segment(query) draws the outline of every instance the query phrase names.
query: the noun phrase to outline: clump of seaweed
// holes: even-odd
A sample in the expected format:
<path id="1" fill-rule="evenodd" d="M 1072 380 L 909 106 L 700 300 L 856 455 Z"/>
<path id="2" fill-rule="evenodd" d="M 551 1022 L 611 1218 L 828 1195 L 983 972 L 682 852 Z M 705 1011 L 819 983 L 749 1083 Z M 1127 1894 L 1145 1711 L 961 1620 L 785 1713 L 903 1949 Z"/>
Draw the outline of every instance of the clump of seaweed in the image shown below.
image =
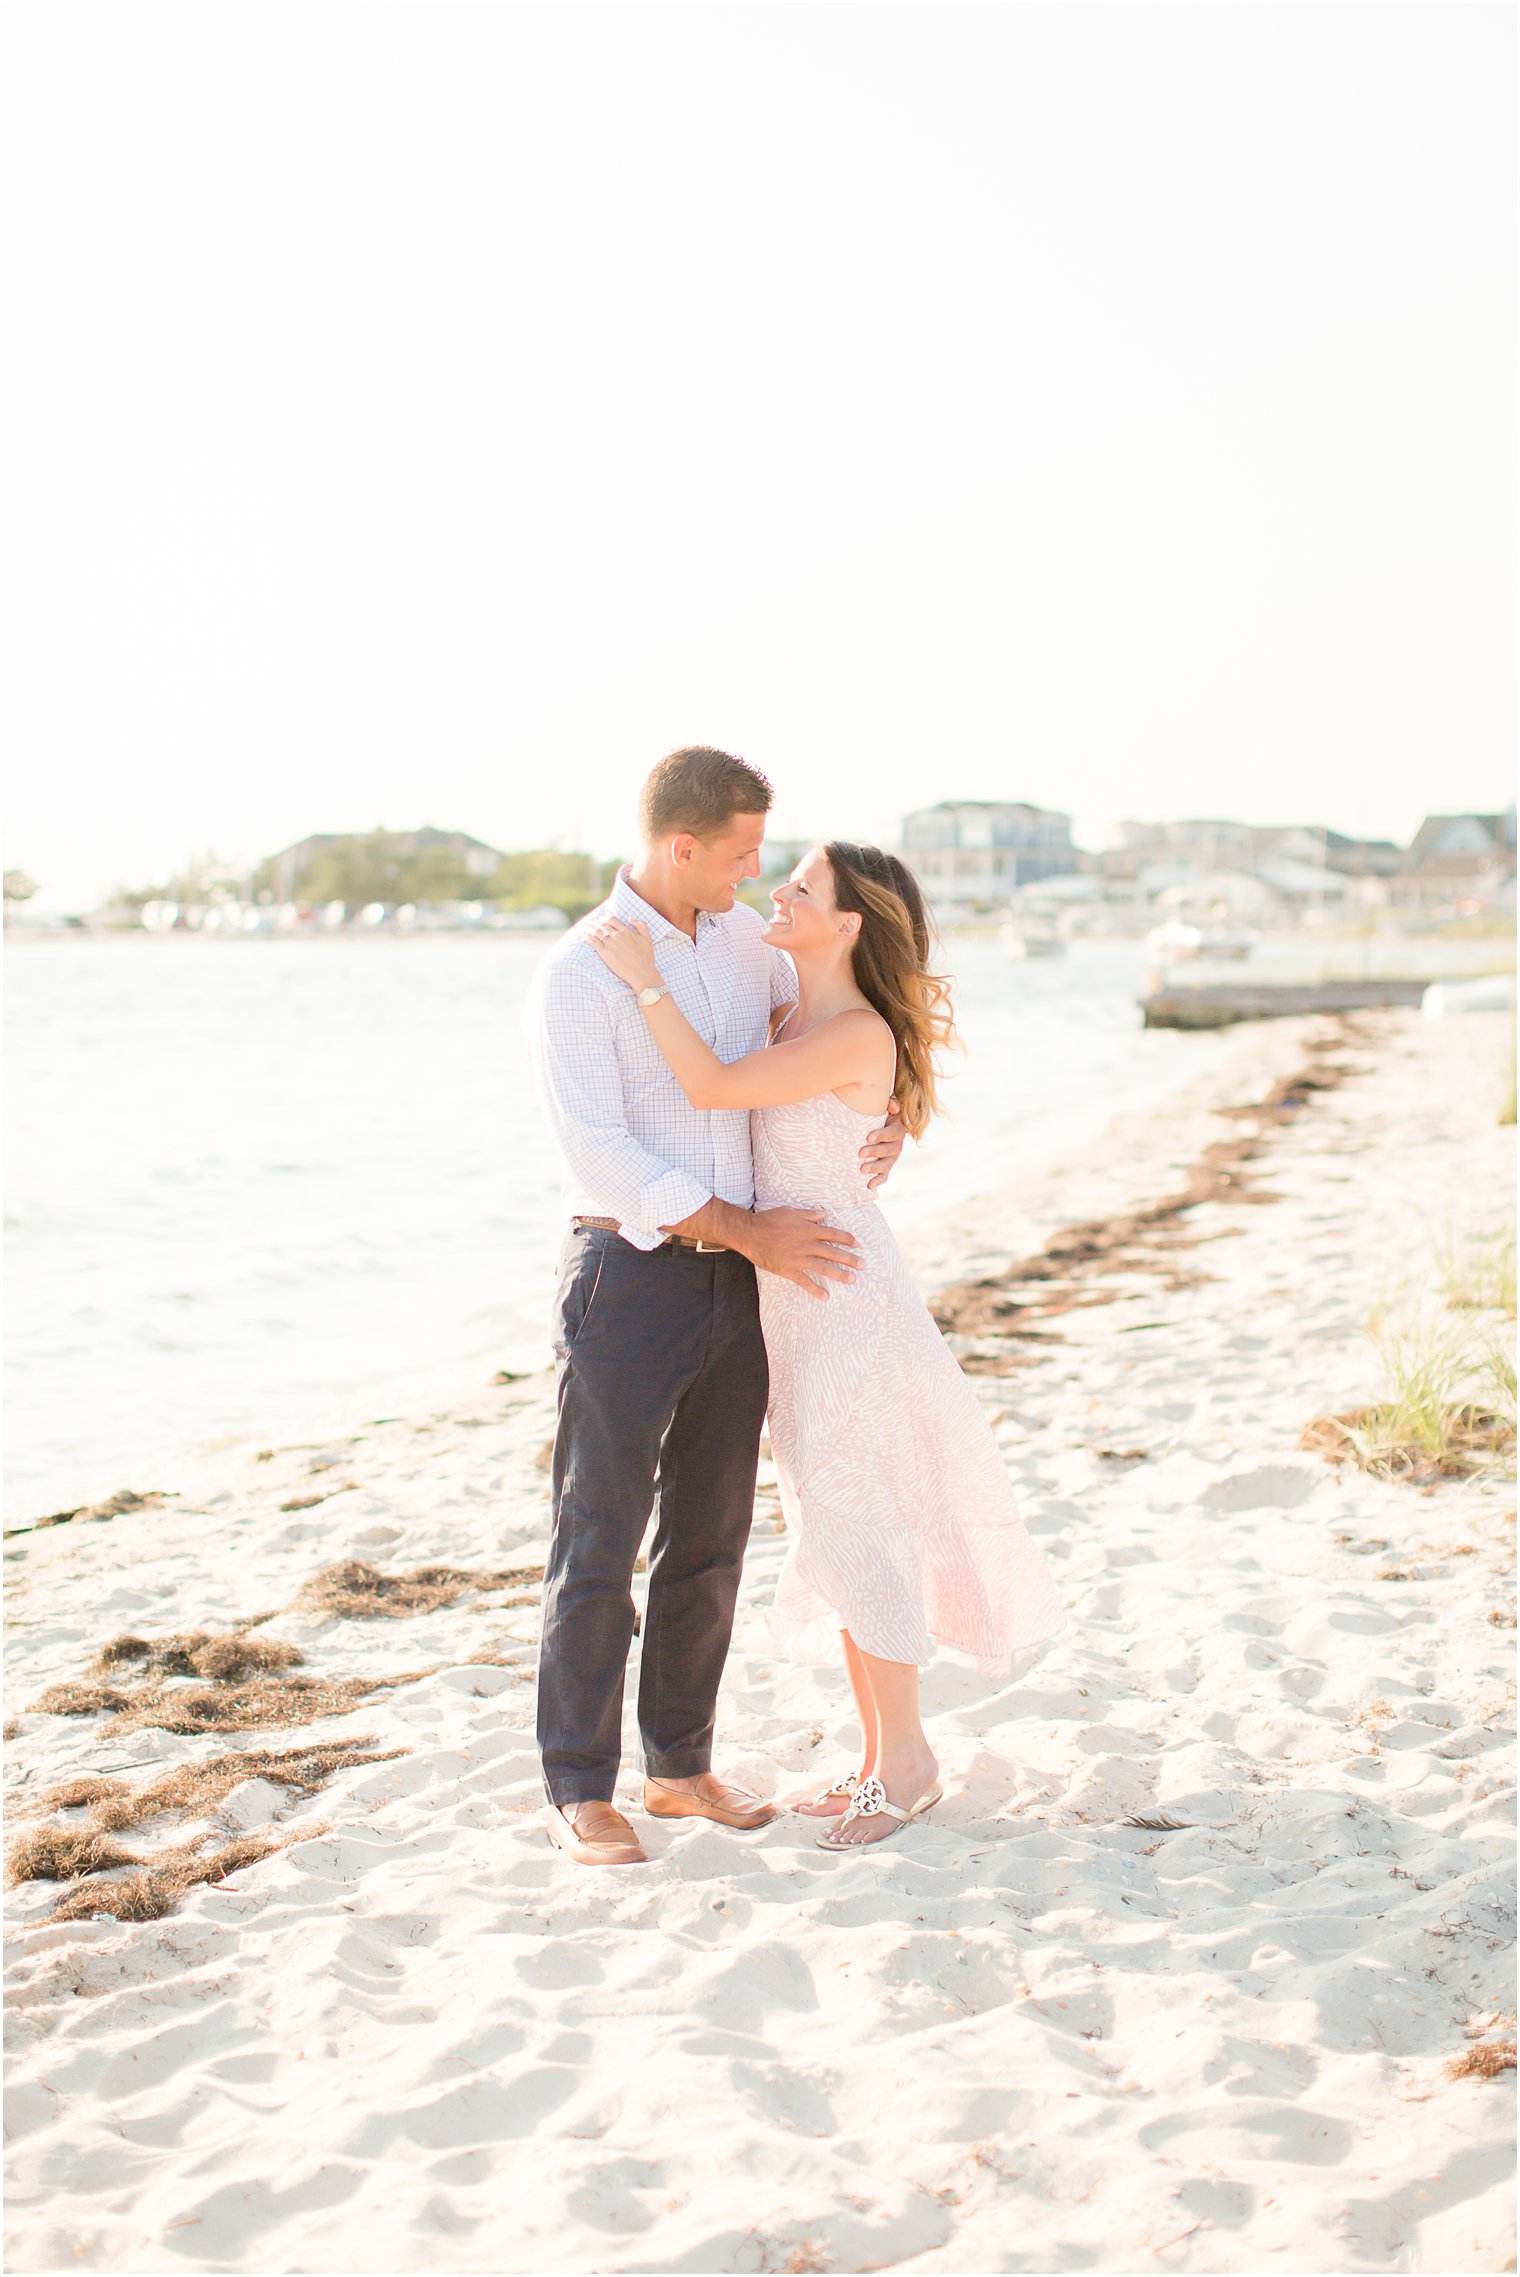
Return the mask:
<path id="1" fill-rule="evenodd" d="M 363 1561 L 349 1559 L 324 1567 L 303 1585 L 293 1602 L 295 1610 L 332 1617 L 399 1617 L 430 1612 L 450 1604 L 467 1592 L 493 1591 L 542 1579 L 543 1566 L 502 1569 L 468 1569 L 442 1565 L 425 1565 L 390 1575 Z M 526 1588 L 510 1602 L 527 1602 L 531 1592 Z"/>
<path id="2" fill-rule="evenodd" d="M 330 1742 L 282 1751 L 254 1748 L 184 1764 L 137 1788 L 121 1777 L 79 1777 L 39 1795 L 29 1812 L 43 1814 L 87 1808 L 97 1828 L 117 1832 L 169 1814 L 207 1816 L 244 1780 L 259 1778 L 298 1794 L 315 1793 L 341 1771 L 392 1760 L 409 1752 L 403 1748 L 378 1750 L 367 1736 L 348 1744 Z"/>
<path id="3" fill-rule="evenodd" d="M 1516 2068 L 1517 2052 L 1515 2039 L 1504 2042 L 1477 2045 L 1448 2060 L 1444 2067 L 1445 2075 L 1453 2081 L 1465 2078 L 1493 2078 Z"/>
<path id="4" fill-rule="evenodd" d="M 8 1804 L 13 1816 L 33 1816 L 89 1807 L 96 1799 L 124 1786 L 125 1782 L 104 1777 L 86 1775 L 71 1779 L 34 1796 L 20 1795 Z"/>
<path id="5" fill-rule="evenodd" d="M 379 1690 L 409 1685 L 436 1671 L 431 1666 L 376 1678 L 255 1677 L 232 1685 L 183 1689 L 146 1685 L 127 1694 L 74 1683 L 51 1687 L 34 1705 L 37 1712 L 75 1715 L 111 1711 L 113 1733 L 155 1728 L 183 1736 L 305 1723 L 353 1713 L 364 1700 Z"/>
<path id="6" fill-rule="evenodd" d="M 8 1530 L 19 1534 L 75 1522 L 99 1522 L 127 1512 L 154 1507 L 176 1497 L 162 1491 L 140 1493 L 133 1490 L 122 1490 L 98 1503 L 74 1507 L 40 1517 L 30 1525 Z"/>
<path id="7" fill-rule="evenodd" d="M 125 1921 L 159 1920 L 171 1913 L 192 1887 L 218 1883 L 241 1868 L 259 1862 L 298 1841 L 310 1839 L 326 1831 L 319 1827 L 304 1828 L 282 1836 L 256 1835 L 240 1837 L 208 1853 L 202 1843 L 187 1844 L 162 1854 L 155 1862 L 115 1882 L 85 1881 L 66 1893 L 48 1918 L 62 1922 L 103 1914 Z"/>
<path id="8" fill-rule="evenodd" d="M 280 1640 L 252 1638 L 237 1632 L 217 1634 L 197 1630 L 150 1640 L 126 1634 L 109 1641 L 98 1653 L 94 1672 L 100 1675 L 129 1661 L 139 1664 L 143 1673 L 168 1678 L 200 1678 L 218 1682 L 235 1682 L 248 1675 L 272 1673 L 302 1663 L 303 1656 L 297 1648 Z"/>
<path id="9" fill-rule="evenodd" d="M 1248 1167 L 1264 1152 L 1270 1131 L 1295 1119 L 1320 1092 L 1335 1088 L 1347 1071 L 1346 1064 L 1322 1056 L 1357 1032 L 1342 1020 L 1338 1035 L 1317 1048 L 1321 1062 L 1275 1084 L 1263 1100 L 1221 1111 L 1255 1124 L 1252 1134 L 1208 1143 L 1179 1190 L 1145 1209 L 1070 1226 L 1052 1237 L 1041 1252 L 993 1273 L 942 1289 L 931 1308 L 942 1332 L 973 1340 L 976 1349 L 958 1352 L 959 1365 L 967 1375 L 1012 1374 L 1062 1338 L 1052 1320 L 1077 1309 L 1114 1302 L 1126 1292 L 1124 1283 L 1135 1276 L 1155 1277 L 1167 1291 L 1195 1286 L 1208 1277 L 1188 1268 L 1181 1255 L 1215 1233 L 1199 1230 L 1193 1214 L 1201 1205 L 1220 1202 L 1266 1204 L 1277 1198 Z"/>
<path id="10" fill-rule="evenodd" d="M 390 1677 L 334 1679 L 310 1677 L 256 1678 L 231 1686 L 167 1692 L 147 1686 L 131 1698 L 114 1720 L 114 1730 L 157 1729 L 187 1737 L 210 1731 L 236 1731 L 306 1723 L 351 1714 L 376 1691 L 407 1685 L 435 1672 L 430 1668 L 403 1672 Z"/>
<path id="11" fill-rule="evenodd" d="M 33 1705 L 32 1712 L 71 1716 L 79 1716 L 122 1711 L 130 1705 L 129 1696 L 107 1687 L 76 1682 L 67 1682 L 48 1688 Z"/>
<path id="12" fill-rule="evenodd" d="M 133 1854 L 124 1850 L 102 1833 L 91 1829 L 61 1829 L 48 1827 L 26 1835 L 13 1846 L 7 1862 L 6 1881 L 12 1886 L 36 1880 L 62 1881 L 142 1862 Z"/>

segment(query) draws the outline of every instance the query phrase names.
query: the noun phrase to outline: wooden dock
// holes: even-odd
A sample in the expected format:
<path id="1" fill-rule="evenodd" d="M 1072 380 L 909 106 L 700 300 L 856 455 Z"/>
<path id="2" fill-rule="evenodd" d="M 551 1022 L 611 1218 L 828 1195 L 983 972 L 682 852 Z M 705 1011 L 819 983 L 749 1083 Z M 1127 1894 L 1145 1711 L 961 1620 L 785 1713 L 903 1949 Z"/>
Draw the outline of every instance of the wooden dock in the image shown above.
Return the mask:
<path id="1" fill-rule="evenodd" d="M 1245 982 L 1157 988 L 1140 999 L 1146 1027 L 1185 1029 L 1214 1028 L 1249 1020 L 1398 1006 L 1418 1007 L 1429 982 L 1407 980 L 1370 980 L 1323 983 L 1315 986 L 1253 984 Z"/>

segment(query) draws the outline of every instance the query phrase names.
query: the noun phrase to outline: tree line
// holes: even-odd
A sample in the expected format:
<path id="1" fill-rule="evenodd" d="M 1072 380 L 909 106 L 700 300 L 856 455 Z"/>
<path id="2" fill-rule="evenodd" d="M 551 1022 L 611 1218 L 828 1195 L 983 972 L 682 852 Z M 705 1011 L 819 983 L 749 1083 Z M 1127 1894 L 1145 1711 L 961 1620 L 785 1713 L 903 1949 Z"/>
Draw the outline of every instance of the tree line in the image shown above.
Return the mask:
<path id="1" fill-rule="evenodd" d="M 248 874 L 237 875 L 213 856 L 197 859 L 161 884 L 124 891 L 118 899 L 137 908 L 152 900 L 191 903 L 233 898 L 271 901 L 293 899 L 312 906 L 341 901 L 351 909 L 374 903 L 424 905 L 476 901 L 507 911 L 553 906 L 573 921 L 600 902 L 612 885 L 619 863 L 599 860 L 584 851 L 550 846 L 505 854 L 493 872 L 473 876 L 458 855 L 445 846 L 406 851 L 402 835 L 378 831 L 341 838 L 314 850 L 295 885 L 287 886 L 283 862 L 271 857 Z"/>

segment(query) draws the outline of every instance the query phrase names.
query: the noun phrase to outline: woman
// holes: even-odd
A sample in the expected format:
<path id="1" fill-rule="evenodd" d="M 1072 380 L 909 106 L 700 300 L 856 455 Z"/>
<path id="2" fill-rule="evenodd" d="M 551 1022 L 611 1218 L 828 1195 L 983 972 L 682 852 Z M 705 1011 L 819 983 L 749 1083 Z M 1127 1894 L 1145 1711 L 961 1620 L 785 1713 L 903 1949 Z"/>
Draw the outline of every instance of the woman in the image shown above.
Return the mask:
<path id="1" fill-rule="evenodd" d="M 919 1672 L 937 1641 L 971 1655 L 986 1674 L 1003 1673 L 1011 1652 L 1048 1639 L 1063 1625 L 1047 1563 L 1020 1523 L 1006 1471 L 978 1402 L 936 1329 L 858 1167 L 862 1129 L 880 1125 L 895 1094 L 908 1132 L 919 1138 L 937 1109 L 935 1055 L 955 1039 L 946 983 L 930 973 L 928 920 L 918 883 L 899 860 L 877 849 L 836 842 L 811 851 L 772 896 L 775 914 L 764 938 L 791 956 L 800 985 L 796 1005 L 776 1017 L 769 1048 L 724 1065 L 664 993 L 643 1009 L 654 1038 L 693 1106 L 752 1109 L 757 1207 L 815 1206 L 859 1241 L 860 1270 L 816 1294 L 775 1276 L 760 1277 L 761 1314 L 770 1368 L 770 1435 L 792 1542 L 769 1618 L 795 1660 L 816 1664 L 832 1659 L 838 1637 L 862 1727 L 861 1770 L 796 1807 L 836 1822 L 819 1834 L 820 1847 L 839 1851 L 884 1840 L 939 1801 L 938 1767 L 919 1719 Z M 589 935 L 603 962 L 635 991 L 661 989 L 648 929 L 605 916 Z"/>

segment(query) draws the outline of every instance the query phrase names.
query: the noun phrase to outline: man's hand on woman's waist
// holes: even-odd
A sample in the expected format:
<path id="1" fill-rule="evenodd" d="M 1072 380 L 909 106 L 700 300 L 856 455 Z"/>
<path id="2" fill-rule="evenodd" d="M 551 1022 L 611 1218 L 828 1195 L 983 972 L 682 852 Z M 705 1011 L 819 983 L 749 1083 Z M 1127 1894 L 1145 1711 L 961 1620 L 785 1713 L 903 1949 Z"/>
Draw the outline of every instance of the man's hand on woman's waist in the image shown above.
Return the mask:
<path id="1" fill-rule="evenodd" d="M 820 1299 L 827 1299 L 827 1280 L 848 1281 L 863 1263 L 855 1236 L 827 1224 L 821 1209 L 783 1207 L 753 1212 L 714 1198 L 700 1210 L 664 1231 L 729 1247 L 746 1257 L 760 1270 L 788 1280 Z"/>

